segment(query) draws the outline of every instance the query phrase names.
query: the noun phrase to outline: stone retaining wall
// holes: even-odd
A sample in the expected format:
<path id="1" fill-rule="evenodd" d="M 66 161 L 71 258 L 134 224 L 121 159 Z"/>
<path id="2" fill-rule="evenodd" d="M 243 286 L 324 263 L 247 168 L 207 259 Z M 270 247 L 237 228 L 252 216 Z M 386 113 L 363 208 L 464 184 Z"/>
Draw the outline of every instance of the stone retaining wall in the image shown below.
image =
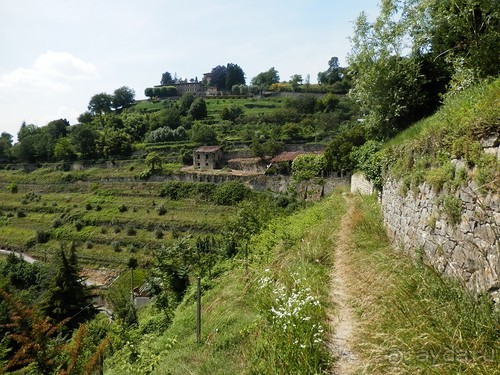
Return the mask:
<path id="1" fill-rule="evenodd" d="M 403 195 L 400 181 L 385 181 L 381 198 L 383 214 L 388 233 L 395 245 L 412 256 L 422 256 L 425 262 L 431 265 L 440 273 L 457 279 L 469 290 L 475 294 L 487 292 L 500 307 L 500 246 L 499 241 L 500 227 L 500 202 L 498 194 L 489 193 L 485 195 L 478 194 L 477 186 L 472 182 L 454 193 L 444 192 L 435 193 L 428 184 L 419 185 L 418 192 L 409 191 Z M 447 213 L 444 202 L 451 194 L 461 206 L 460 215 L 455 225 Z"/>

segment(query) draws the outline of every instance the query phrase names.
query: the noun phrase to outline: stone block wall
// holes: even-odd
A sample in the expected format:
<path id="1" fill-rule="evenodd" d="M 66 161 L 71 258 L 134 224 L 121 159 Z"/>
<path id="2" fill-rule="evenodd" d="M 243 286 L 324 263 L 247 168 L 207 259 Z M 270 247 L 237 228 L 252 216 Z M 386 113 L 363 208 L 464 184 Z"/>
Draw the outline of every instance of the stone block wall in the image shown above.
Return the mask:
<path id="1" fill-rule="evenodd" d="M 500 246 L 499 242 L 500 230 L 500 202 L 498 194 L 489 193 L 485 195 L 479 194 L 476 185 L 472 182 L 453 193 L 445 192 L 434 192 L 428 184 L 419 185 L 418 191 L 412 191 L 402 194 L 401 183 L 396 181 L 385 181 L 381 198 L 383 214 L 388 233 L 395 245 L 412 256 L 422 256 L 425 262 L 433 267 L 440 273 L 456 279 L 474 294 L 488 292 L 498 307 L 500 304 Z M 461 207 L 459 220 L 450 220 L 444 205 L 445 197 L 451 194 L 459 200 Z"/>
<path id="2" fill-rule="evenodd" d="M 351 193 L 359 193 L 363 195 L 370 195 L 374 192 L 374 188 L 373 183 L 366 178 L 364 174 L 365 173 L 363 173 L 359 172 L 355 173 L 351 176 L 351 187 L 350 189 Z"/>

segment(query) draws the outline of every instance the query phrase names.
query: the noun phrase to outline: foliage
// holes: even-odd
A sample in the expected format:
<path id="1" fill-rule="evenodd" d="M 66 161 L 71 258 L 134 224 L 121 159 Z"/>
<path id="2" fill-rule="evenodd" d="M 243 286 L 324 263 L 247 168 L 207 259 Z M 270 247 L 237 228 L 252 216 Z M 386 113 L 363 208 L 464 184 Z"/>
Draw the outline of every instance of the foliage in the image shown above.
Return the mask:
<path id="1" fill-rule="evenodd" d="M 194 100 L 189 109 L 188 114 L 193 117 L 192 118 L 196 120 L 200 120 L 206 117 L 207 115 L 207 106 L 205 100 L 199 97 Z"/>
<path id="2" fill-rule="evenodd" d="M 112 111 L 113 97 L 112 95 L 103 92 L 92 96 L 89 102 L 88 107 L 89 112 L 95 115 L 101 115 L 109 113 Z"/>
<path id="3" fill-rule="evenodd" d="M 215 131 L 211 126 L 197 122 L 193 126 L 191 130 L 191 141 L 198 144 L 213 145 L 218 143 L 217 137 L 217 133 Z"/>
<path id="4" fill-rule="evenodd" d="M 221 119 L 230 121 L 234 124 L 238 118 L 243 115 L 243 110 L 242 108 L 238 106 L 232 105 L 233 106 L 225 107 L 223 108 L 221 114 Z"/>
<path id="5" fill-rule="evenodd" d="M 134 90 L 126 86 L 122 86 L 114 91 L 112 102 L 112 105 L 114 109 L 122 109 L 131 105 L 135 102 L 135 94 Z"/>
<path id="6" fill-rule="evenodd" d="M 160 85 L 165 86 L 171 86 L 175 84 L 176 83 L 172 77 L 171 73 L 170 73 L 167 71 L 163 73 L 161 78 Z"/>
<path id="7" fill-rule="evenodd" d="M 65 328 L 71 330 L 77 327 L 81 323 L 94 316 L 96 312 L 91 302 L 89 292 L 83 284 L 78 273 L 79 269 L 75 249 L 72 247 L 68 258 L 63 248 L 59 252 L 58 267 L 49 287 L 44 296 L 42 303 L 40 307 L 44 314 L 57 324 L 64 321 Z"/>
<path id="8" fill-rule="evenodd" d="M 55 335 L 67 321 L 67 319 L 59 321 L 54 324 L 46 317 L 40 317 L 34 309 L 25 305 L 0 289 L 0 298 L 8 303 L 9 307 L 10 322 L 8 325 L 8 337 L 18 345 L 16 352 L 9 360 L 7 364 L 2 368 L 2 372 L 21 367 L 26 367 L 38 374 L 51 374 L 57 369 L 58 364 L 55 360 L 58 356 L 65 345 L 54 338 Z"/>
<path id="9" fill-rule="evenodd" d="M 310 179 L 314 177 L 320 176 L 326 169 L 327 163 L 324 155 L 302 154 L 304 155 L 299 155 L 293 160 L 292 165 L 292 175 L 295 181 L 299 182 Z"/>
<path id="10" fill-rule="evenodd" d="M 320 72 L 317 77 L 318 83 L 322 85 L 325 84 L 334 84 L 342 79 L 343 71 L 344 69 L 340 67 L 338 58 L 334 56 L 328 62 L 328 69 L 324 72 Z"/>
<path id="11" fill-rule="evenodd" d="M 366 130 L 360 125 L 356 124 L 346 129 L 335 136 L 332 139 L 326 148 L 325 155 L 327 162 L 327 167 L 330 171 L 353 170 L 355 167 L 355 162 L 352 158 L 351 151 L 356 147 L 358 147 L 365 143 L 366 139 Z"/>
<path id="12" fill-rule="evenodd" d="M 251 80 L 251 84 L 265 90 L 266 89 L 270 86 L 275 83 L 279 83 L 279 75 L 277 70 L 273 67 L 268 70 L 268 71 L 260 73 Z"/>
<path id="13" fill-rule="evenodd" d="M 248 196 L 250 192 L 248 188 L 244 186 L 242 182 L 238 181 L 228 181 L 216 186 L 213 196 L 213 200 L 215 204 L 222 205 L 234 205 L 244 199 Z"/>
<path id="14" fill-rule="evenodd" d="M 226 82 L 227 70 L 226 66 L 222 65 L 218 65 L 211 70 L 211 77 L 210 84 L 216 87 L 218 91 L 225 90 L 226 88 Z"/>

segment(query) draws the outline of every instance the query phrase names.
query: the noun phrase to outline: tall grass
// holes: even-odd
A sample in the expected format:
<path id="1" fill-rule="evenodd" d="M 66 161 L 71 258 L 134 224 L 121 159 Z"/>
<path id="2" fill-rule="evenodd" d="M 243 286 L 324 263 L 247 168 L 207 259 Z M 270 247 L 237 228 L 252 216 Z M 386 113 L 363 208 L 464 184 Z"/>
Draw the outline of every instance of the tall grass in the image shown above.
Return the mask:
<path id="1" fill-rule="evenodd" d="M 357 348 L 366 364 L 364 373 L 405 374 L 496 374 L 500 373 L 500 311 L 495 311 L 487 297 L 474 297 L 453 281 L 443 278 L 418 260 L 413 262 L 406 257 L 393 251 L 386 236 L 378 206 L 373 198 L 356 199 L 357 210 L 352 219 L 355 233 L 353 252 L 350 257 L 352 273 L 352 289 L 361 327 L 356 339 Z"/>
<path id="2" fill-rule="evenodd" d="M 326 311 L 329 307 L 329 286 L 334 234 L 345 209 L 343 200 L 339 192 L 322 202 L 288 217 L 275 220 L 262 232 L 250 240 L 248 247 L 250 253 L 248 271 L 244 267 L 245 260 L 241 251 L 235 259 L 220 266 L 219 276 L 211 280 L 203 279 L 202 316 L 202 334 L 200 343 L 196 343 L 196 312 L 194 287 L 190 289 L 177 309 L 171 325 L 165 331 L 157 332 L 153 339 L 150 332 L 142 344 L 139 339 L 132 344 L 138 353 L 143 353 L 145 347 L 149 347 L 156 365 L 151 373 L 162 374 L 317 374 L 328 372 L 331 357 L 324 344 L 328 330 Z M 128 373 L 141 373 L 142 360 L 132 362 L 127 356 L 131 349 L 126 347 L 108 361 L 107 365 L 111 370 L 127 368 Z M 154 321 L 159 319 L 158 312 L 150 311 L 145 320 Z"/>

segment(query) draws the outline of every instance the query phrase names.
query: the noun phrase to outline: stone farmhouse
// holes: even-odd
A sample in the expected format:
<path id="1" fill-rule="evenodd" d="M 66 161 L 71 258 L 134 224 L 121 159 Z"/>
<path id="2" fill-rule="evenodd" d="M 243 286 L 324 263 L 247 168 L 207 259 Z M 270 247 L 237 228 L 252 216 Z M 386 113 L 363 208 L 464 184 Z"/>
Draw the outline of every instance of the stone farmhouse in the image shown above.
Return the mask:
<path id="1" fill-rule="evenodd" d="M 214 169 L 221 168 L 222 161 L 223 157 L 222 146 L 201 146 L 193 151 L 193 167 L 201 169 Z"/>

